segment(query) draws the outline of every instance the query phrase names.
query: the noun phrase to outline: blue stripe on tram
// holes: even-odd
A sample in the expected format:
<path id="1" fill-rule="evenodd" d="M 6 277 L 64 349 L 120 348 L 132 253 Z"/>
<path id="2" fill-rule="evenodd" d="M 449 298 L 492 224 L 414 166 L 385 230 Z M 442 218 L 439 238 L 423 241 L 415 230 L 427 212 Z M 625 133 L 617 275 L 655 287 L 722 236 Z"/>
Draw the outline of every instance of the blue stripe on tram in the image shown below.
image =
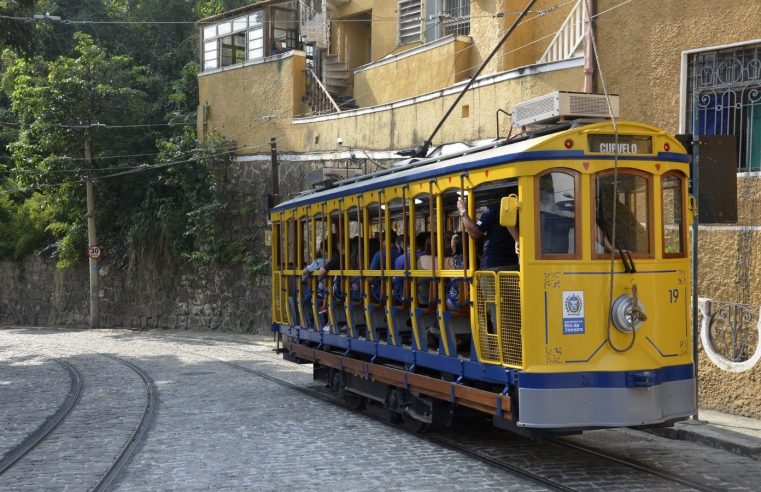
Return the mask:
<path id="1" fill-rule="evenodd" d="M 584 372 L 562 373 L 519 373 L 518 378 L 518 387 L 528 389 L 557 389 L 580 388 L 619 388 L 652 386 L 669 382 L 694 379 L 693 364 L 685 364 L 683 365 L 669 366 L 656 369 L 647 370 L 612 372 Z"/>

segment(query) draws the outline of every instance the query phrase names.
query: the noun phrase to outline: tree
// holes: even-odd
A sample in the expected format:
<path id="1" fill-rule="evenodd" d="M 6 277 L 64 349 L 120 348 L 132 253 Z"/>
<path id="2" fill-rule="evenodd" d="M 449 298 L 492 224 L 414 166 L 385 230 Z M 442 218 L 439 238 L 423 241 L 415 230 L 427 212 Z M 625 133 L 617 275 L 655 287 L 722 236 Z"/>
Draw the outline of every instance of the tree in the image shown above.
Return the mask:
<path id="1" fill-rule="evenodd" d="M 144 123 L 148 120 L 149 106 L 144 88 L 152 82 L 147 68 L 135 65 L 128 56 L 113 56 L 94 44 L 91 36 L 77 33 L 76 57 L 59 57 L 49 63 L 38 57 L 26 61 L 6 51 L 4 61 L 8 68 L 2 79 L 2 89 L 9 96 L 12 112 L 20 122 L 18 139 L 8 146 L 16 163 L 13 175 L 18 186 L 48 189 L 52 204 L 59 212 L 52 223 L 46 226 L 57 240 L 59 263 L 66 265 L 76 260 L 86 244 L 84 232 L 85 198 L 81 180 L 98 176 L 107 165 L 97 158 L 102 154 L 139 154 L 152 144 L 151 135 L 128 128 L 112 128 Z M 93 161 L 89 164 L 85 160 L 85 146 L 90 145 Z"/>
<path id="2" fill-rule="evenodd" d="M 0 0 L 0 49 L 6 48 L 11 48 L 26 53 L 31 53 L 34 47 L 35 35 L 34 27 L 31 21 L 22 21 L 14 18 L 30 17 L 35 4 L 35 0 Z"/>

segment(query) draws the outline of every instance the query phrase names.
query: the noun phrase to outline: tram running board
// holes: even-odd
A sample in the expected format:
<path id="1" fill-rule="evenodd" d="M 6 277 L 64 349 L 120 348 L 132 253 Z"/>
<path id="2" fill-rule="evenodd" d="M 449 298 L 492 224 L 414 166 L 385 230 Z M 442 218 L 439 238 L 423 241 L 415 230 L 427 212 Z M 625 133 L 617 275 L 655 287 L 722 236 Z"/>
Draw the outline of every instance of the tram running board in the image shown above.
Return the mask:
<path id="1" fill-rule="evenodd" d="M 512 420 L 511 401 L 509 396 L 438 379 L 393 368 L 363 361 L 308 347 L 285 340 L 283 346 L 298 358 L 342 371 L 369 380 L 383 383 L 413 391 L 458 405 L 474 409 L 507 420 Z"/>

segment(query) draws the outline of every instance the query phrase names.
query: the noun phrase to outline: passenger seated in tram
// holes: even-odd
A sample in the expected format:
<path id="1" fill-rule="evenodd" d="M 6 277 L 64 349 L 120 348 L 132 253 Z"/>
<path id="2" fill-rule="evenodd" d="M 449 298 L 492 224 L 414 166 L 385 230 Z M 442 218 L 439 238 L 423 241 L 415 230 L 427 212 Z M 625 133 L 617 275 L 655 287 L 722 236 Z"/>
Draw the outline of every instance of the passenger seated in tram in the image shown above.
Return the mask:
<path id="1" fill-rule="evenodd" d="M 319 269 L 318 280 L 323 282 L 331 270 L 337 270 L 341 268 L 341 256 L 343 252 L 343 247 L 335 234 L 331 234 L 331 239 L 330 243 L 333 247 L 330 255 L 330 259 Z M 327 312 L 327 308 L 328 296 L 324 296 L 323 303 L 319 311 L 321 313 Z M 340 277 L 335 277 L 333 283 L 333 290 L 336 291 L 336 279 Z"/>
<path id="2" fill-rule="evenodd" d="M 450 270 L 463 270 L 463 258 L 462 237 L 457 234 L 453 234 L 449 245 L 451 249 L 451 256 L 446 257 L 444 263 L 444 268 Z M 446 289 L 446 305 L 448 310 L 458 311 L 464 308 L 461 304 L 460 292 L 463 281 L 463 278 L 452 278 L 447 282 Z"/>
<path id="3" fill-rule="evenodd" d="M 417 261 L 417 270 L 427 270 L 432 271 L 435 265 L 436 259 L 432 254 L 432 246 L 435 239 L 434 235 L 431 233 L 425 233 L 426 237 L 423 250 Z M 430 278 L 418 278 L 417 287 L 418 301 L 418 305 L 428 305 L 434 300 L 430 298 L 429 290 L 432 279 Z"/>
<path id="4" fill-rule="evenodd" d="M 350 239 L 349 262 L 348 269 L 354 270 L 358 270 L 360 266 L 360 250 L 359 245 L 360 239 L 358 235 Z M 361 285 L 361 277 L 353 276 L 350 281 L 350 300 L 353 302 L 359 302 L 362 300 Z"/>
<path id="5" fill-rule="evenodd" d="M 325 260 L 323 252 L 322 245 L 319 245 L 315 253 L 315 257 L 313 261 L 302 270 L 302 282 L 304 286 L 303 290 L 304 296 L 304 300 L 307 301 L 311 300 L 312 293 L 309 281 L 310 274 L 321 269 L 325 263 Z M 326 295 L 324 280 L 319 280 L 317 286 L 316 298 L 321 299 Z"/>
<path id="6" fill-rule="evenodd" d="M 404 234 L 400 234 L 396 239 L 395 244 L 399 252 L 399 254 L 391 265 L 394 270 L 405 270 L 405 260 L 409 266 L 409 256 L 407 255 L 408 243 Z M 404 304 L 404 277 L 392 277 L 392 288 L 393 300 L 395 304 Z"/>
<path id="7" fill-rule="evenodd" d="M 381 266 L 385 270 L 384 258 L 385 254 L 385 242 L 383 237 L 381 234 L 379 246 L 379 249 L 372 257 L 369 269 L 372 270 L 382 270 Z M 371 296 L 372 301 L 377 303 L 382 301 L 381 296 L 381 281 L 379 277 L 375 277 L 371 282 Z M 401 253 L 400 249 L 396 246 L 396 232 L 392 230 L 389 235 L 391 243 L 390 254 L 391 262 L 392 268 L 395 261 Z"/>

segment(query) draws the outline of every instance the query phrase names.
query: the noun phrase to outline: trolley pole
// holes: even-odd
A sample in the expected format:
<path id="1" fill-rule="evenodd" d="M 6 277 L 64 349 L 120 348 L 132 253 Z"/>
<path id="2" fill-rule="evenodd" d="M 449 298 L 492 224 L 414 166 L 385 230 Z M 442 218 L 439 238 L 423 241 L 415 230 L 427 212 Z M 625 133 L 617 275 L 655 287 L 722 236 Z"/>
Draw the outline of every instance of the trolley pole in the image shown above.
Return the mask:
<path id="1" fill-rule="evenodd" d="M 99 310 L 98 283 L 99 279 L 98 266 L 98 260 L 88 254 L 90 291 L 90 328 L 97 328 L 99 325 Z M 87 201 L 88 250 L 92 247 L 97 245 L 95 215 L 94 183 L 89 179 L 86 183 Z M 84 153 L 86 161 L 91 168 L 91 139 L 90 130 L 88 127 L 85 131 Z"/>

